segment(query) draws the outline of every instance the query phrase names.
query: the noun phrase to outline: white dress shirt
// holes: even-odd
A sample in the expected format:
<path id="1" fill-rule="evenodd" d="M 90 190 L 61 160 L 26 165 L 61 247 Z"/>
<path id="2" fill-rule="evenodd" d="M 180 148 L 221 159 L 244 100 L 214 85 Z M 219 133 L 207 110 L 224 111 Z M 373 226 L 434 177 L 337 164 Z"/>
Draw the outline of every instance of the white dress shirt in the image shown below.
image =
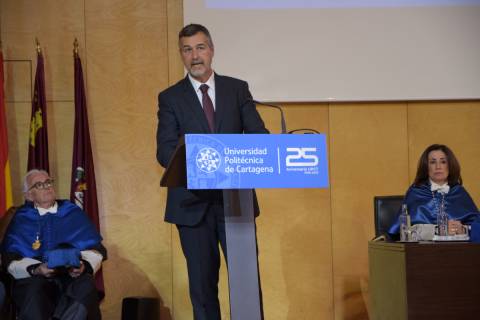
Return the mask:
<path id="1" fill-rule="evenodd" d="M 448 184 L 449 183 L 446 183 L 442 185 L 440 185 L 436 183 L 431 180 L 430 179 L 431 187 L 431 191 L 433 192 L 437 191 L 442 194 L 446 194 L 448 193 L 450 188 Z"/>
<path id="2" fill-rule="evenodd" d="M 209 86 L 208 92 L 207 92 L 213 104 L 214 110 L 216 110 L 215 95 L 215 87 L 214 72 L 212 72 L 212 74 L 208 80 L 204 83 L 202 83 L 195 79 L 189 74 L 188 75 L 190 81 L 196 93 L 201 105 L 202 105 L 203 108 L 203 95 L 200 89 L 200 85 L 205 84 Z"/>

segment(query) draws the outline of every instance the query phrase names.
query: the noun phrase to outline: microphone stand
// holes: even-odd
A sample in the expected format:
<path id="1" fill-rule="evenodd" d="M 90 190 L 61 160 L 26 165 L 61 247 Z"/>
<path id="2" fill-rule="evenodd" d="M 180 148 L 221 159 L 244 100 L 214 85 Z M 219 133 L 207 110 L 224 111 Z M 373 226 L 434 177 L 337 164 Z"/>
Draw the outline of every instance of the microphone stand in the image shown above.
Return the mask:
<path id="1" fill-rule="evenodd" d="M 261 102 L 252 99 L 253 103 L 269 107 L 274 108 L 280 111 L 281 121 L 281 132 L 282 134 L 286 134 L 287 133 L 285 117 L 284 116 L 282 108 L 278 106 L 271 104 Z"/>
<path id="2" fill-rule="evenodd" d="M 276 105 L 266 103 L 255 100 L 252 99 L 253 103 L 269 107 L 274 108 L 280 111 L 281 121 L 281 132 L 282 134 L 286 134 L 286 133 L 290 134 L 302 131 L 306 134 L 314 134 L 312 133 L 320 134 L 317 130 L 309 128 L 294 129 L 287 132 L 286 125 L 286 123 L 282 108 Z"/>

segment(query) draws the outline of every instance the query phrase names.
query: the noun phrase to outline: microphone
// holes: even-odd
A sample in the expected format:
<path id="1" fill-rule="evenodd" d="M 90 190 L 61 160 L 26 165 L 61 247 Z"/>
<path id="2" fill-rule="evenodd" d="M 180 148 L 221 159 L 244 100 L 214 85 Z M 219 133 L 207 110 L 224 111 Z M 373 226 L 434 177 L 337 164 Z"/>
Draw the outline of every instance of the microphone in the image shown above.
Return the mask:
<path id="1" fill-rule="evenodd" d="M 299 128 L 301 129 L 296 129 L 288 131 L 289 135 L 290 134 L 298 132 L 303 132 L 305 134 L 319 134 L 320 132 L 314 129 L 308 128 Z"/>
<path id="2" fill-rule="evenodd" d="M 280 111 L 281 123 L 281 132 L 282 134 L 286 134 L 287 132 L 285 119 L 282 108 L 276 105 L 260 102 L 256 100 L 252 99 L 251 100 L 252 102 L 258 105 L 266 106 L 269 107 L 274 108 Z"/>

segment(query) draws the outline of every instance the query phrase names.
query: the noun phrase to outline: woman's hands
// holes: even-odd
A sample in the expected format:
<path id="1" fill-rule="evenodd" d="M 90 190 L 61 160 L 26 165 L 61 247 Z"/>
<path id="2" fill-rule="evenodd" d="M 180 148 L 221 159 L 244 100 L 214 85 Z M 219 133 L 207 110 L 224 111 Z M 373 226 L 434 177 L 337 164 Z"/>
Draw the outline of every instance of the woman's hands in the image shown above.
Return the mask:
<path id="1" fill-rule="evenodd" d="M 451 235 L 461 234 L 465 234 L 465 229 L 461 222 L 456 220 L 449 220 L 448 223 L 448 234 Z"/>

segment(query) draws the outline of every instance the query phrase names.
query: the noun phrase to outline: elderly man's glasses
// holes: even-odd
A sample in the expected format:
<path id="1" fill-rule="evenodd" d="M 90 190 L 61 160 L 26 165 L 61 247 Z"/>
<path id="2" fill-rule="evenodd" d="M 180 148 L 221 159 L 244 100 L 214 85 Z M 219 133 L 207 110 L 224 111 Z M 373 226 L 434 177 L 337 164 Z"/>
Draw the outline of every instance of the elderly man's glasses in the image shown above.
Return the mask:
<path id="1" fill-rule="evenodd" d="M 41 190 L 48 189 L 52 187 L 54 183 L 54 180 L 52 179 L 48 179 L 43 182 L 37 182 L 31 186 L 28 190 L 29 191 L 33 189 Z"/>

